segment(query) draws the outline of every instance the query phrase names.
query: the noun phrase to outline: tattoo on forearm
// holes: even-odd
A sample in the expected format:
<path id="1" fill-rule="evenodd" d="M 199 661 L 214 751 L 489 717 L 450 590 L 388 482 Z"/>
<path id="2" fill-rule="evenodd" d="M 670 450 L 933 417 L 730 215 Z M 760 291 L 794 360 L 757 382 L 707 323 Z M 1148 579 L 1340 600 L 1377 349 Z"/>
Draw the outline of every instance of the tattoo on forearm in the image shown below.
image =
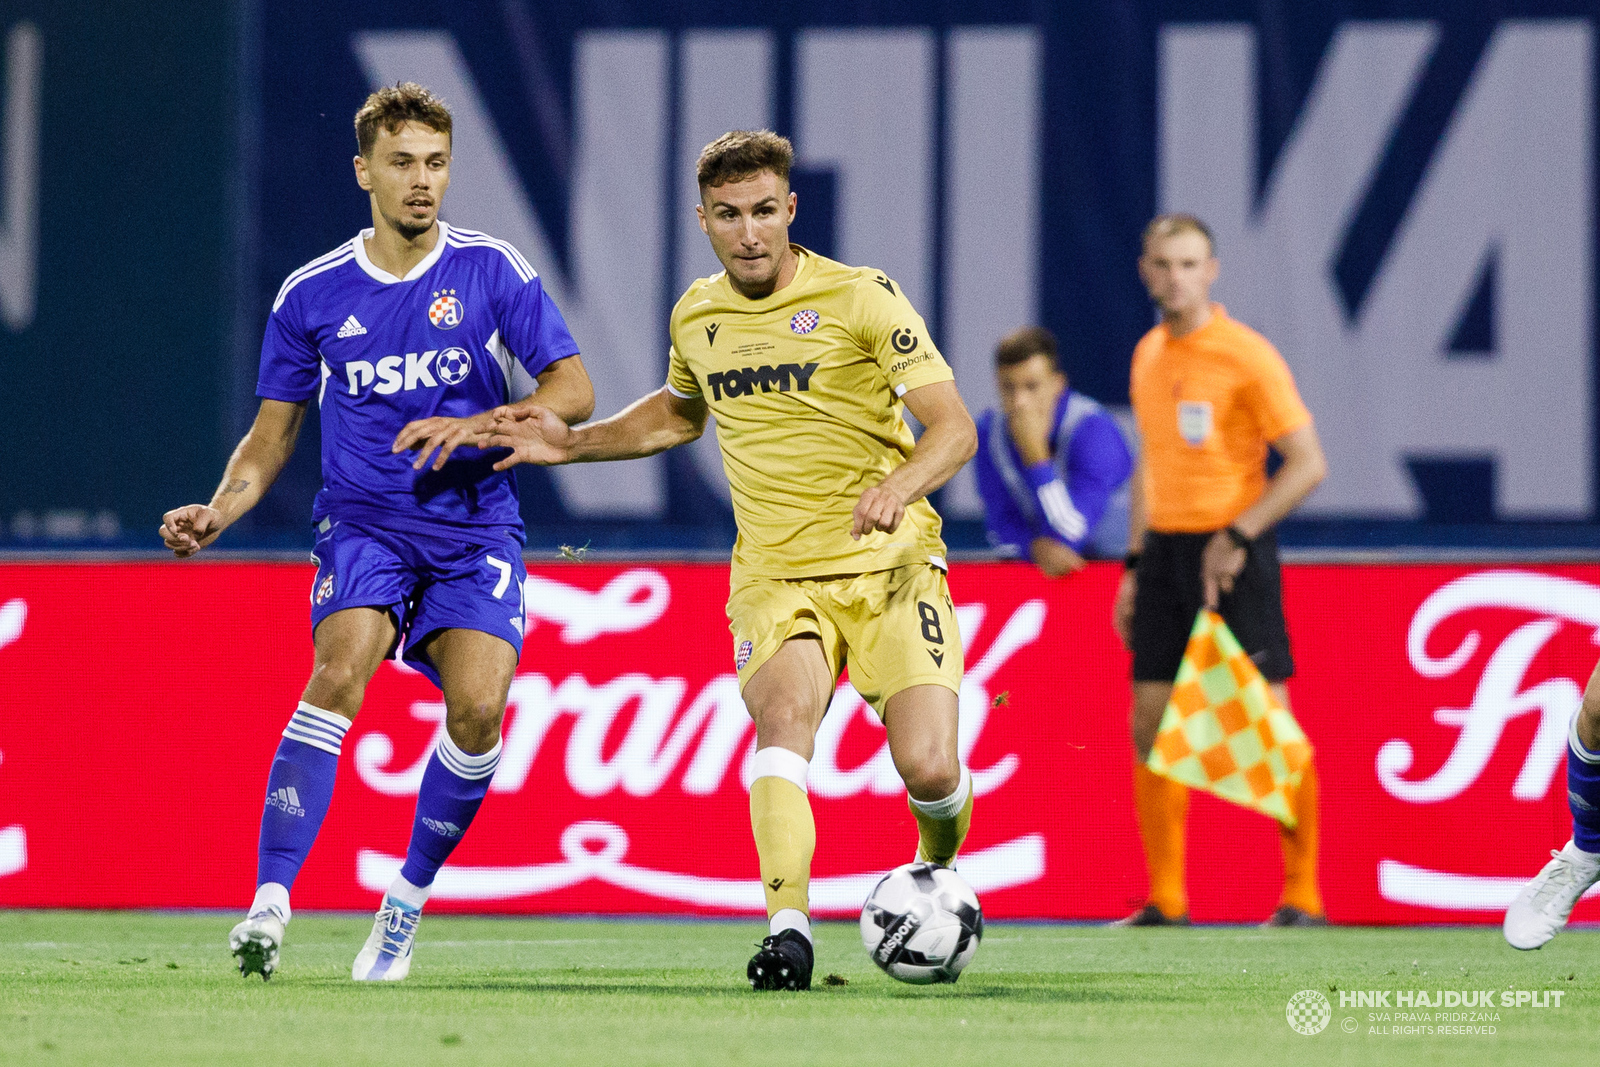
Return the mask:
<path id="1" fill-rule="evenodd" d="M 249 487 L 251 483 L 247 480 L 241 479 L 233 479 L 226 484 L 222 490 L 223 494 L 235 494 L 245 492 Z"/>

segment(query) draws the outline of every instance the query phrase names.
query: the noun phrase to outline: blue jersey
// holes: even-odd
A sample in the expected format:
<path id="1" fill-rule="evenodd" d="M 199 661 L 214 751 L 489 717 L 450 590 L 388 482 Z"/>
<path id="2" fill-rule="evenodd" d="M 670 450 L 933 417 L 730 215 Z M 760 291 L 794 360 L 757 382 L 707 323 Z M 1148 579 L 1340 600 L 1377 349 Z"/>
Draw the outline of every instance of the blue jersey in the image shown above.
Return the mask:
<path id="1" fill-rule="evenodd" d="M 1024 464 L 1015 447 L 1003 414 L 990 408 L 978 420 L 979 447 L 974 462 L 990 543 L 1006 554 L 1028 557 L 1032 539 L 1049 536 L 1078 551 L 1087 544 L 1107 554 L 1118 554 L 1122 548 L 1099 536 L 1117 496 L 1134 468 L 1131 455 L 1115 420 L 1094 400 L 1066 389 L 1057 404 L 1050 436 L 1051 458 L 1031 467 Z M 1117 533 L 1126 534 L 1125 523 Z"/>
<path id="2" fill-rule="evenodd" d="M 257 396 L 296 404 L 317 397 L 321 415 L 323 485 L 314 505 L 313 520 L 353 521 L 385 529 L 449 535 L 482 543 L 522 529 L 514 476 L 491 469 L 506 451 L 459 447 L 441 471 L 411 469 L 416 452 L 391 453 L 392 441 L 408 422 L 433 416 L 468 417 L 530 394 L 536 377 L 552 363 L 579 351 L 562 317 L 526 260 L 509 244 L 477 232 L 449 227 L 441 221 L 436 247 L 402 279 L 373 266 L 364 249 L 370 229 L 288 276 L 275 300 L 263 341 Z"/>

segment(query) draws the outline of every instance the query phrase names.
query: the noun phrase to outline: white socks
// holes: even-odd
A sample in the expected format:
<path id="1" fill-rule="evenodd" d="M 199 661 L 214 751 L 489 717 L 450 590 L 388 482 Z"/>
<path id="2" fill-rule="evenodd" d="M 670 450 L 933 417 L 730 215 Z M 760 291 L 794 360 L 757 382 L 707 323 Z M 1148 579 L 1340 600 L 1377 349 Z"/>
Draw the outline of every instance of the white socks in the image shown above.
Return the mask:
<path id="1" fill-rule="evenodd" d="M 431 892 L 431 886 L 421 887 L 412 884 L 398 873 L 387 891 L 387 896 L 413 910 L 422 910 Z"/>
<path id="2" fill-rule="evenodd" d="M 774 746 L 759 749 L 751 759 L 751 781 L 764 777 L 776 777 L 789 781 L 804 793 L 808 793 L 807 777 L 809 762 L 806 758 L 788 749 Z"/>
<path id="3" fill-rule="evenodd" d="M 773 915 L 769 922 L 769 934 L 775 935 L 787 929 L 795 929 L 802 933 L 808 941 L 813 941 L 811 926 L 808 917 L 797 909 L 785 908 Z"/>
<path id="4" fill-rule="evenodd" d="M 436 753 L 444 767 L 460 778 L 470 781 L 475 781 L 492 776 L 497 767 L 504 743 L 498 739 L 490 750 L 481 754 L 469 754 L 460 749 L 446 731 L 442 733 L 436 748 Z"/>
<path id="5" fill-rule="evenodd" d="M 920 801 L 914 798 L 908 798 L 911 806 L 917 811 L 932 819 L 945 820 L 955 817 L 966 803 L 971 790 L 971 776 L 967 768 L 963 765 L 958 785 L 953 793 L 942 799 L 931 801 Z"/>
<path id="6" fill-rule="evenodd" d="M 342 740 L 353 721 L 341 715 L 318 708 L 304 701 L 300 701 L 295 712 L 283 732 L 282 736 L 315 747 L 336 757 L 340 755 Z"/>
<path id="7" fill-rule="evenodd" d="M 271 910 L 277 913 L 286 926 L 291 916 L 288 888 L 274 881 L 259 885 L 247 915 L 254 915 L 267 910 Z"/>

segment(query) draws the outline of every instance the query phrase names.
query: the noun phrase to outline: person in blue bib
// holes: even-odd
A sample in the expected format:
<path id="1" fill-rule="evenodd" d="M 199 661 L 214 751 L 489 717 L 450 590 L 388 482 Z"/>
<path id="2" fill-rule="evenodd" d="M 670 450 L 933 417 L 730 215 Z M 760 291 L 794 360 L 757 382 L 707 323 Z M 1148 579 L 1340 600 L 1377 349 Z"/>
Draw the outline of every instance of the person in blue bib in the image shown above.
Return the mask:
<path id="1" fill-rule="evenodd" d="M 289 275 L 274 300 L 262 344 L 256 421 L 233 453 L 211 501 L 166 512 L 160 536 L 179 559 L 199 553 L 259 501 L 289 460 L 308 404 L 315 398 L 320 412 L 323 486 L 312 508 L 317 570 L 310 596 L 315 665 L 270 767 L 260 833 L 256 896 L 229 939 L 242 974 L 272 975 L 290 916 L 290 892 L 330 805 L 341 747 L 369 681 L 385 658 L 398 655 L 441 688 L 447 709 L 446 727 L 424 771 L 405 863 L 386 894 L 351 974 L 357 980 L 400 980 L 408 975 L 417 923 L 435 876 L 474 819 L 499 760 L 501 722 L 524 636 L 524 538 L 514 477 L 493 467 L 507 451 L 478 447 L 503 405 L 542 409 L 571 424 L 591 414 L 594 394 L 573 338 L 532 267 L 511 245 L 482 233 L 449 226 L 437 216 L 450 179 L 452 116 L 442 103 L 419 84 L 405 83 L 373 93 L 356 114 L 355 179 L 369 196 L 373 226 Z"/>
<path id="2" fill-rule="evenodd" d="M 990 544 L 1002 554 L 1032 561 L 1049 577 L 1075 573 L 1084 566 L 1084 554 L 1120 555 L 1127 528 L 1127 482 L 1133 468 L 1131 453 L 1113 417 L 1095 401 L 1071 389 L 1060 366 L 1055 337 L 1042 327 L 1025 327 L 1008 334 L 997 347 L 995 361 L 1001 408 L 984 410 L 977 423 L 979 444 L 974 463 Z"/>

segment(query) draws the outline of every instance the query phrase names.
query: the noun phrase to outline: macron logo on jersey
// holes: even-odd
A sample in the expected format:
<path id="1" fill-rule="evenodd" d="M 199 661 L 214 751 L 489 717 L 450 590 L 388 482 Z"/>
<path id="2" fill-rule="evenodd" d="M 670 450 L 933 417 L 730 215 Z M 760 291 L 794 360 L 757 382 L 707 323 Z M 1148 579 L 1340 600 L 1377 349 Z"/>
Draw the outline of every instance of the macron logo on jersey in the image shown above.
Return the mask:
<path id="1" fill-rule="evenodd" d="M 351 314 L 345 321 L 337 332 L 337 338 L 343 339 L 349 337 L 367 334 L 368 330 Z"/>
<path id="2" fill-rule="evenodd" d="M 453 347 L 442 351 L 436 350 L 381 358 L 376 364 L 363 360 L 348 361 L 345 366 L 350 395 L 356 395 L 370 385 L 377 394 L 388 395 L 421 387 L 438 388 L 441 382 L 446 386 L 458 384 L 467 378 L 472 364 L 471 355 L 464 349 Z"/>

